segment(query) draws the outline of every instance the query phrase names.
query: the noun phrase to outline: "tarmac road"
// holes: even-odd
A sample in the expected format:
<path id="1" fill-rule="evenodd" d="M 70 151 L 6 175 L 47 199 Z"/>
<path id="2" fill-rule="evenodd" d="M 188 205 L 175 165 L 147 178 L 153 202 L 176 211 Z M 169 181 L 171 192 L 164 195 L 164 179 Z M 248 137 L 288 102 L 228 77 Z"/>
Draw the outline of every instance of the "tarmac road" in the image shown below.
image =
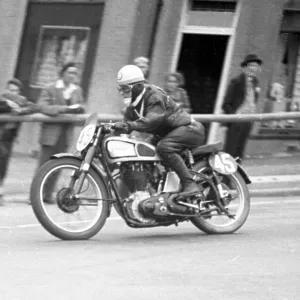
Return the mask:
<path id="1" fill-rule="evenodd" d="M 0 282 L 0 300 L 39 299 L 107 299 L 111 300 L 120 299 L 167 299 L 178 300 L 221 299 L 230 300 L 257 299 L 288 300 L 299 299 L 300 287 L 299 253 L 300 241 L 300 220 L 299 216 L 300 200 L 296 197 L 253 198 L 251 211 L 248 220 L 237 233 L 229 235 L 207 235 L 199 231 L 189 223 L 181 224 L 177 227 L 149 229 L 130 229 L 115 213 L 96 237 L 88 241 L 67 242 L 58 240 L 40 227 L 29 205 L 11 203 L 0 209 L 0 259 L 1 263 Z"/>

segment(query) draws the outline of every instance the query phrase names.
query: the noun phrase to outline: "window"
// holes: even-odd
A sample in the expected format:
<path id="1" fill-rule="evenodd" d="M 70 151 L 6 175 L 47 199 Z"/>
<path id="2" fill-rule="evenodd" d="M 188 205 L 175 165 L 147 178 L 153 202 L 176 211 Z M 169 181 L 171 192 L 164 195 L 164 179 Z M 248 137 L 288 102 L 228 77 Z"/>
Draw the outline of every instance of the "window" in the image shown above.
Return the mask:
<path id="1" fill-rule="evenodd" d="M 236 1 L 224 0 L 220 1 L 204 0 L 205 1 L 199 0 L 193 0 L 191 6 L 191 10 L 194 11 L 213 11 L 230 12 L 234 12 L 236 7 Z"/>
<path id="2" fill-rule="evenodd" d="M 275 63 L 269 88 L 268 97 L 268 101 L 266 103 L 265 112 L 273 112 L 300 111 L 300 35 L 295 33 L 281 33 L 277 45 L 276 63 Z M 299 120 L 276 120 L 272 121 L 268 121 L 263 123 L 259 134 L 275 136 L 295 136 L 299 135 L 300 125 Z"/>

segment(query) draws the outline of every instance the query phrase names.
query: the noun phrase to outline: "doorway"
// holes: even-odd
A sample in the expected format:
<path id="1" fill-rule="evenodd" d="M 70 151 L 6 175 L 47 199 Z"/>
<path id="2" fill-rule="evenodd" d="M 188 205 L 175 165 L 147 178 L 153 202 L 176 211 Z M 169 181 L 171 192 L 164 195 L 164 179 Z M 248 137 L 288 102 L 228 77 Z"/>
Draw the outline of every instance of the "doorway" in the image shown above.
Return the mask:
<path id="1" fill-rule="evenodd" d="M 191 104 L 193 114 L 211 114 L 213 113 L 218 91 L 219 84 L 222 72 L 223 66 L 228 40 L 228 36 L 222 35 L 190 34 L 184 34 L 181 47 L 177 69 L 179 71 L 185 76 L 185 88 L 187 91 Z M 209 123 L 205 123 L 206 134 L 208 133 L 209 127 Z"/>

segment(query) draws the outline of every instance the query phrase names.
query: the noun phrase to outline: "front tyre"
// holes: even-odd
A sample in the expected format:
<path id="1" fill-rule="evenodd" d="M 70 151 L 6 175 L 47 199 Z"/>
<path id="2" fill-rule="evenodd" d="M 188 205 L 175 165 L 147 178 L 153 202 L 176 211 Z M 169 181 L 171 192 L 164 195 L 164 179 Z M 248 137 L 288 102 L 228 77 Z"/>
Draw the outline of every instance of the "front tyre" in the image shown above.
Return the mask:
<path id="1" fill-rule="evenodd" d="M 235 215 L 235 217 L 231 218 L 224 213 L 216 211 L 202 217 L 191 218 L 191 222 L 198 228 L 204 232 L 210 234 L 226 234 L 235 232 L 244 224 L 248 217 L 250 210 L 250 196 L 248 188 L 244 180 L 238 171 L 233 174 L 229 175 L 220 175 L 219 174 L 223 189 L 229 193 L 230 197 L 225 201 L 224 206 L 230 214 Z M 213 173 L 207 162 L 199 162 L 194 166 L 194 171 L 203 173 L 209 176 Z M 215 192 L 211 190 L 207 196 L 207 200 L 214 200 Z M 217 208 L 213 201 L 207 205 L 207 209 L 212 209 Z"/>
<path id="2" fill-rule="evenodd" d="M 105 183 L 95 170 L 94 171 L 91 167 L 86 177 L 79 194 L 80 199 L 76 203 L 68 201 L 68 198 L 77 181 L 74 182 L 74 174 L 79 171 L 81 162 L 74 158 L 58 158 L 49 161 L 40 167 L 33 179 L 30 191 L 30 197 L 33 210 L 37 218 L 43 227 L 50 233 L 56 237 L 65 240 L 83 240 L 91 238 L 99 232 L 104 225 L 109 213 L 109 203 L 100 199 L 108 199 L 108 192 Z M 51 201 L 51 205 L 46 203 Z"/>

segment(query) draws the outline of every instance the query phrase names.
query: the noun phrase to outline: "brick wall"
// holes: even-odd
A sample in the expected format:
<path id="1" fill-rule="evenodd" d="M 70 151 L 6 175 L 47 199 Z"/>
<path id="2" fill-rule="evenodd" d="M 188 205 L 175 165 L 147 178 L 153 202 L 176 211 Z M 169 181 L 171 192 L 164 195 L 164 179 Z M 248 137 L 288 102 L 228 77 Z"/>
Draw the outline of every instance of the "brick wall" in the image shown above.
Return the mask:
<path id="1" fill-rule="evenodd" d="M 98 49 L 96 53 L 95 63 L 90 88 L 88 100 L 89 108 L 90 111 L 101 113 L 113 113 L 118 114 L 123 106 L 123 104 L 117 93 L 116 84 L 117 72 L 122 66 L 130 62 L 131 56 L 131 46 L 136 20 L 136 14 L 139 2 L 138 0 L 110 0 L 105 4 L 104 16 L 98 44 Z"/>
<path id="2" fill-rule="evenodd" d="M 1 32 L 0 55 L 1 66 L 0 71 L 0 89 L 2 89 L 9 78 L 13 76 L 17 60 L 19 46 L 20 44 L 24 19 L 26 12 L 27 0 L 0 0 L 0 24 Z"/>
<path id="3" fill-rule="evenodd" d="M 240 64 L 246 55 L 250 53 L 256 53 L 263 61 L 262 71 L 260 75 L 261 87 L 262 87 L 261 98 L 261 105 L 260 109 L 262 109 L 264 105 L 265 95 L 266 95 L 270 79 L 274 70 L 275 60 L 277 56 L 277 51 L 276 49 L 278 41 L 283 9 L 284 0 L 266 0 L 262 1 L 256 0 L 243 0 L 241 13 L 236 33 L 236 37 L 232 62 L 231 72 L 230 77 L 235 76 L 241 71 Z"/>
<path id="4" fill-rule="evenodd" d="M 156 6 L 159 0 L 146 1 L 140 0 L 139 3 L 138 9 L 136 13 L 135 27 L 131 47 L 131 54 L 130 61 L 139 56 L 144 56 L 148 57 L 149 51 L 151 47 L 151 41 L 152 35 L 154 28 L 154 23 L 156 15 Z"/>
<path id="5" fill-rule="evenodd" d="M 181 19 L 182 7 L 184 5 L 184 1 L 180 0 L 164 0 L 164 4 L 162 8 L 162 12 L 160 18 L 155 44 L 151 66 L 150 81 L 153 83 L 161 86 L 161 85 L 164 80 L 164 75 L 170 71 L 172 60 L 174 53 L 174 49 Z"/>

